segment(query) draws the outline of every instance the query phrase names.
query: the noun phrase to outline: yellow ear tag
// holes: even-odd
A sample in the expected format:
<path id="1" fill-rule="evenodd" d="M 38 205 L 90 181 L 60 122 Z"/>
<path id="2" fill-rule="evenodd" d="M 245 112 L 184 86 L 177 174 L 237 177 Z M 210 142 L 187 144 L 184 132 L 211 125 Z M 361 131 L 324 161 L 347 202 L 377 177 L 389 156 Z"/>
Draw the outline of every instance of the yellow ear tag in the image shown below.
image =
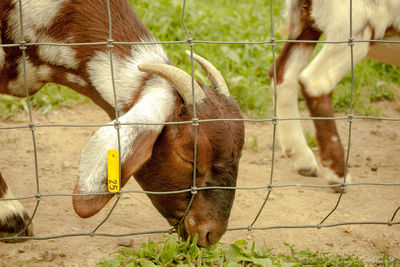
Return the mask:
<path id="1" fill-rule="evenodd" d="M 109 150 L 107 155 L 108 161 L 107 159 L 108 165 L 108 191 L 112 193 L 116 193 L 118 192 L 120 188 L 119 177 L 119 155 L 117 150 Z"/>

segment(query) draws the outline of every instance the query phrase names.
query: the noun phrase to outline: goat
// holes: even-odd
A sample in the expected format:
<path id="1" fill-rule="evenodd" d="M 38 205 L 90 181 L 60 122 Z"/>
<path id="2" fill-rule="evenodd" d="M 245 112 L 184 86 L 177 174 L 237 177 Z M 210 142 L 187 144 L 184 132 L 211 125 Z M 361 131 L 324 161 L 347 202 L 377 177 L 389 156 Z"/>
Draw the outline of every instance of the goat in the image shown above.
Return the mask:
<path id="1" fill-rule="evenodd" d="M 351 68 L 351 52 L 348 44 L 325 44 L 316 57 L 308 63 L 316 43 L 310 42 L 301 43 L 291 42 L 284 45 L 276 61 L 276 81 L 274 81 L 274 71 L 272 66 L 269 72 L 272 83 L 277 85 L 277 96 L 275 100 L 277 105 L 278 116 L 282 118 L 299 117 L 297 101 L 297 93 L 299 86 L 312 117 L 333 117 L 332 100 L 332 94 L 335 87 L 340 80 Z M 400 45 L 393 43 L 373 42 L 353 42 L 349 40 L 350 34 L 350 20 L 349 1 L 338 1 L 286 0 L 289 20 L 289 35 L 288 39 L 302 41 L 317 41 L 324 32 L 327 42 L 348 40 L 354 51 L 354 65 L 366 57 L 389 64 L 400 65 Z M 314 120 L 322 168 L 320 169 L 314 156 L 306 142 L 299 121 L 281 121 L 278 126 L 280 144 L 284 154 L 294 158 L 296 171 L 305 176 L 324 176 L 330 184 L 344 183 L 345 169 L 344 151 L 335 124 L 334 120 Z M 354 40 L 400 40 L 400 2 L 396 0 L 353 0 L 352 19 L 352 36 Z M 351 175 L 347 174 L 346 183 L 351 183 Z"/>
<path id="2" fill-rule="evenodd" d="M 190 75 L 172 65 L 161 45 L 157 44 L 139 44 L 135 45 L 116 45 L 112 50 L 118 111 L 120 115 L 120 150 L 122 187 L 133 175 L 144 190 L 163 192 L 191 188 L 193 172 L 197 172 L 197 187 L 212 186 L 236 186 L 238 167 L 244 140 L 244 123 L 231 121 L 205 122 L 198 125 L 196 170 L 194 170 L 194 128 L 192 124 L 175 124 L 161 125 L 156 123 L 190 121 L 193 117 L 193 105 L 196 104 L 198 119 L 243 118 L 238 105 L 230 95 L 228 88 L 220 72 L 209 62 L 200 56 L 193 56 L 208 75 L 212 89 L 200 82 L 194 81 L 194 98 L 192 92 L 192 80 Z M 34 94 L 48 82 L 53 82 L 67 86 L 88 97 L 105 111 L 115 124 L 114 98 L 110 67 L 109 47 L 96 45 L 73 46 L 28 45 L 26 49 L 26 63 L 29 94 Z M 103 42 L 109 38 L 109 27 L 106 0 L 54 0 L 36 1 L 22 0 L 25 38 L 26 43 L 70 43 Z M 81 195 L 106 192 L 107 150 L 118 148 L 115 127 L 101 127 L 92 137 L 81 153 L 78 177 L 74 190 L 73 207 L 78 215 L 85 218 L 93 215 L 103 208 L 114 195 Z M 231 190 L 198 190 L 190 209 L 181 226 L 180 233 L 184 238 L 198 234 L 198 245 L 208 246 L 218 241 L 226 230 L 235 192 Z M 139 19 L 126 0 L 111 0 L 112 34 L 114 41 L 155 42 L 154 38 Z M 0 93 L 18 96 L 24 96 L 22 51 L 19 47 L 0 47 Z M 182 220 L 191 198 L 191 192 L 176 194 L 148 195 L 154 205 L 170 224 L 175 226 Z M 0 5 L 1 27 L 1 44 L 19 43 L 21 39 L 18 2 L 14 0 L 3 0 Z M 0 232 L 9 236 L 24 230 L 29 217 L 22 206 L 15 200 L 0 203 Z M 4 180 L 0 178 L 0 198 L 11 197 Z M 122 125 L 129 122 L 144 123 L 144 125 Z M 32 231 L 28 228 L 23 234 L 31 235 Z"/>

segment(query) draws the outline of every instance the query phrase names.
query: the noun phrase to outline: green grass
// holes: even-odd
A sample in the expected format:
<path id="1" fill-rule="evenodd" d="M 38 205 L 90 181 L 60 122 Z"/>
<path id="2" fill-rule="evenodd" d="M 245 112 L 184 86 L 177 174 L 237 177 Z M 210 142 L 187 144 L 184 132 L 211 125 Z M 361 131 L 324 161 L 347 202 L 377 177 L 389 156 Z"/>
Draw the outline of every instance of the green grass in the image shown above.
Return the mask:
<path id="1" fill-rule="evenodd" d="M 272 101 L 272 97 L 269 87 L 269 78 L 267 74 L 272 58 L 270 45 L 226 45 L 194 44 L 194 52 L 205 57 L 215 65 L 221 72 L 229 85 L 231 92 L 239 103 L 242 109 L 247 113 L 258 115 L 265 115 L 269 113 Z M 206 1 L 189 1 L 185 13 L 185 23 L 192 38 L 196 40 L 229 41 L 260 41 L 265 40 L 269 37 L 270 29 L 268 25 L 269 4 L 264 1 L 255 1 L 249 2 L 233 0 L 208 0 Z M 177 40 L 186 40 L 187 37 L 181 22 L 182 0 L 149 2 L 142 0 L 132 1 L 134 9 L 157 39 L 164 41 Z M 190 73 L 190 60 L 183 52 L 190 47 L 186 44 L 181 45 L 168 45 L 164 46 L 172 60 L 179 67 Z M 195 66 L 195 78 L 207 82 L 207 78 L 200 68 Z M 276 1 L 276 8 L 277 24 L 281 24 L 282 20 L 279 16 L 279 11 L 282 7 L 282 1 Z M 278 34 L 278 38 L 283 37 Z"/>
<path id="2" fill-rule="evenodd" d="M 380 115 L 380 108 L 373 104 L 374 102 L 383 101 L 396 101 L 396 91 L 400 93 L 399 83 L 400 85 L 400 67 L 396 66 L 387 65 L 370 60 L 366 60 L 355 66 L 354 71 L 355 75 L 354 80 L 354 85 L 353 106 L 355 112 L 361 115 Z M 336 89 L 334 95 L 333 103 L 336 111 L 344 112 L 349 111 L 350 101 L 351 76 L 349 72 L 342 80 Z"/>
<path id="3" fill-rule="evenodd" d="M 308 146 L 312 151 L 317 152 L 318 150 L 318 144 L 316 139 L 310 132 L 306 131 L 305 134 L 306 141 Z"/>
<path id="4" fill-rule="evenodd" d="M 64 107 L 70 107 L 76 104 L 81 103 L 90 103 L 90 100 L 84 96 L 79 94 L 72 90 L 66 87 L 55 84 L 48 84 L 41 90 L 35 95 L 30 97 L 30 102 L 32 107 L 45 115 L 49 111 L 55 108 Z M 26 98 L 18 98 L 6 95 L 0 95 L 0 119 L 8 119 L 18 112 L 23 111 L 28 112 L 28 108 Z"/>
<path id="5" fill-rule="evenodd" d="M 234 45 L 194 44 L 194 51 L 210 60 L 221 72 L 229 85 L 231 92 L 239 103 L 243 111 L 250 116 L 264 117 L 271 115 L 272 105 L 272 95 L 269 84 L 268 70 L 272 63 L 272 51 L 270 45 Z M 230 0 L 203 0 L 201 1 L 187 1 L 185 20 L 188 29 L 192 38 L 196 40 L 231 41 L 256 41 L 267 40 L 270 36 L 269 15 L 269 2 L 261 0 L 248 1 Z M 386 65 L 372 61 L 366 60 L 355 67 L 354 110 L 359 115 L 378 115 L 380 110 L 371 103 L 383 100 L 394 100 L 400 77 L 400 67 Z M 182 0 L 162 0 L 158 1 L 136 0 L 129 0 L 136 12 L 157 39 L 163 41 L 187 40 L 186 34 L 181 22 Z M 45 112 L 52 108 L 87 101 L 80 97 L 75 92 L 50 85 L 32 98 L 33 107 Z M 348 73 L 336 89 L 334 96 L 334 107 L 336 111 L 344 112 L 348 111 L 350 103 L 350 91 L 351 79 Z M 179 67 L 190 73 L 190 62 L 184 52 L 189 47 L 187 43 L 177 45 L 163 45 L 173 62 Z M 19 111 L 26 109 L 26 105 L 23 100 L 0 95 L 0 116 L 6 118 Z M 284 0 L 273 0 L 274 8 L 274 30 L 276 39 L 285 39 L 287 28 L 282 13 Z M 207 81 L 204 73 L 196 65 L 195 75 L 197 79 Z M 281 43 L 277 47 L 277 53 L 282 47 Z M 58 94 L 55 98 L 52 94 Z"/>
<path id="6" fill-rule="evenodd" d="M 259 150 L 259 142 L 257 136 L 253 136 L 252 138 L 245 142 L 245 149 L 250 149 L 255 152 L 258 152 Z"/>
<path id="7" fill-rule="evenodd" d="M 354 255 L 335 255 L 324 252 L 305 250 L 296 250 L 294 245 L 284 243 L 288 249 L 288 253 L 274 253 L 273 250 L 264 246 L 259 246 L 254 243 L 249 244 L 244 240 L 240 240 L 228 245 L 220 243 L 214 245 L 208 248 L 199 248 L 196 244 L 196 236 L 193 241 L 182 241 L 177 239 L 173 236 L 166 236 L 165 240 L 158 242 L 149 239 L 147 243 L 143 243 L 140 249 L 136 250 L 125 248 L 120 249 L 112 259 L 103 258 L 98 261 L 96 267 L 135 266 L 149 267 L 156 266 L 163 266 L 167 267 L 172 266 L 184 267 L 189 266 L 224 266 L 229 267 L 250 266 L 271 267 L 275 266 L 279 267 L 300 266 L 333 266 L 337 267 L 360 266 L 366 266 L 362 259 Z M 370 266 L 400 266 L 400 260 L 386 255 L 379 258 L 378 262 L 367 265 Z"/>

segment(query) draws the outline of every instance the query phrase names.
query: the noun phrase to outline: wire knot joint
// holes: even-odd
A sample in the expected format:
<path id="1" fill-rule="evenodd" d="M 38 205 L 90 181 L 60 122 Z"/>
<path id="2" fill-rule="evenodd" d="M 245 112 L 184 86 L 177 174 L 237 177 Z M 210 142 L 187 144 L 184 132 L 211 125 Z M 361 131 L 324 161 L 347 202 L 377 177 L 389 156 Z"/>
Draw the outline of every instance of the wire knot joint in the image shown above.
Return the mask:
<path id="1" fill-rule="evenodd" d="M 108 39 L 107 42 L 107 47 L 109 48 L 113 48 L 114 46 L 114 40 L 112 39 Z"/>
<path id="2" fill-rule="evenodd" d="M 192 186 L 191 189 L 191 194 L 194 195 L 198 193 L 197 189 L 199 189 L 195 186 Z"/>
<path id="3" fill-rule="evenodd" d="M 20 46 L 19 45 L 20 50 L 26 50 L 27 49 L 26 42 L 25 40 L 22 40 L 19 42 Z"/>
<path id="4" fill-rule="evenodd" d="M 117 131 L 118 130 L 121 128 L 121 124 L 119 120 L 116 119 L 114 122 L 114 127 Z"/>
<path id="5" fill-rule="evenodd" d="M 192 118 L 192 125 L 196 127 L 199 126 L 199 119 L 197 118 Z"/>

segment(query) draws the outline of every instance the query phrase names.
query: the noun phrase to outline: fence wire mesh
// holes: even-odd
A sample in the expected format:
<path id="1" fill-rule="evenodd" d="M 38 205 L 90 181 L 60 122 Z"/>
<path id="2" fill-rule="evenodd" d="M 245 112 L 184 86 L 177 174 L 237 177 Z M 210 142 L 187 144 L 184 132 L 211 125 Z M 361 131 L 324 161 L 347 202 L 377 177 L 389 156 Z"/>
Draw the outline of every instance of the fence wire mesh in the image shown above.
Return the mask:
<path id="1" fill-rule="evenodd" d="M 18 236 L 0 238 L 0 242 L 12 239 L 24 239 L 43 240 L 81 236 L 98 236 L 119 237 L 126 236 L 176 232 L 176 226 L 168 229 L 148 231 L 138 231 L 119 234 L 102 233 L 98 231 L 105 222 L 109 219 L 123 194 L 177 194 L 189 191 L 192 195 L 184 216 L 179 224 L 181 224 L 189 211 L 197 192 L 201 190 L 213 190 L 217 189 L 230 190 L 261 190 L 267 192 L 254 219 L 247 225 L 240 227 L 230 227 L 227 231 L 246 230 L 250 231 L 257 230 L 286 229 L 297 228 L 327 228 L 348 225 L 400 225 L 400 220 L 396 216 L 400 207 L 395 210 L 392 216 L 381 221 L 352 221 L 326 224 L 326 220 L 334 213 L 342 201 L 344 191 L 347 187 L 368 186 L 400 187 L 400 183 L 366 182 L 346 183 L 349 161 L 352 145 L 352 123 L 356 120 L 379 120 L 400 122 L 400 118 L 372 116 L 358 116 L 353 113 L 354 89 L 354 73 L 353 50 L 357 43 L 368 42 L 400 44 L 400 41 L 390 40 L 355 40 L 352 33 L 353 23 L 353 1 L 349 0 L 350 32 L 349 39 L 339 41 L 279 40 L 275 39 L 274 28 L 273 1 L 269 1 L 270 15 L 269 20 L 271 31 L 267 34 L 271 36 L 266 40 L 258 41 L 226 41 L 196 40 L 192 38 L 185 22 L 185 14 L 187 1 L 183 0 L 181 18 L 186 35 L 186 40 L 174 41 L 134 42 L 118 42 L 113 40 L 113 28 L 111 14 L 110 0 L 106 0 L 107 5 L 109 29 L 109 38 L 103 42 L 73 43 L 27 43 L 25 39 L 24 27 L 21 26 L 21 41 L 17 44 L 0 44 L 0 48 L 5 47 L 19 47 L 22 53 L 24 72 L 24 82 L 29 120 L 25 125 L 7 126 L 0 126 L 0 130 L 25 129 L 31 130 L 34 161 L 34 172 L 36 191 L 34 195 L 0 199 L 0 201 L 31 199 L 36 199 L 36 203 L 27 226 L 21 233 L 34 221 L 43 198 L 81 196 L 103 195 L 112 193 L 74 194 L 43 194 L 40 189 L 37 144 L 35 131 L 39 128 L 64 127 L 114 127 L 119 151 L 121 150 L 120 137 L 120 129 L 125 126 L 132 125 L 156 125 L 189 124 L 193 125 L 195 138 L 194 147 L 194 166 L 192 186 L 184 190 L 164 192 L 158 192 L 139 190 L 121 190 L 117 193 L 111 208 L 104 218 L 92 231 L 43 236 Z M 351 55 L 351 69 L 350 108 L 347 116 L 331 117 L 310 117 L 282 118 L 278 117 L 276 100 L 274 102 L 272 118 L 244 119 L 239 118 L 233 119 L 213 119 L 201 120 L 197 118 L 194 88 L 194 63 L 193 56 L 195 44 L 222 45 L 230 44 L 237 45 L 269 45 L 272 51 L 273 63 L 273 76 L 275 81 L 277 76 L 276 63 L 276 46 L 280 43 L 296 43 L 347 44 Z M 110 68 L 114 101 L 115 115 L 114 124 L 43 124 L 35 122 L 32 115 L 32 109 L 29 96 L 26 65 L 26 49 L 30 46 L 107 46 L 109 52 Z M 193 117 L 191 121 L 176 122 L 142 123 L 132 122 L 122 124 L 119 120 L 119 112 L 117 100 L 117 90 L 115 83 L 113 60 L 113 49 L 115 45 L 185 45 L 189 47 L 191 69 L 193 100 Z M 197 187 L 196 179 L 197 149 L 197 128 L 202 123 L 217 121 L 239 121 L 251 123 L 270 122 L 273 127 L 272 150 L 272 159 L 270 173 L 266 175 L 266 181 L 264 185 L 253 187 Z M 280 121 L 292 121 L 294 120 L 348 120 L 347 151 L 345 157 L 345 176 L 343 184 L 331 185 L 297 184 L 273 184 L 276 157 L 275 152 L 277 148 L 277 126 Z M 281 225 L 254 227 L 268 202 L 272 191 L 277 188 L 287 188 L 291 187 L 304 188 L 331 188 L 341 186 L 336 203 L 324 218 L 315 224 L 303 225 Z M 22 0 L 18 0 L 20 26 L 24 24 Z M 277 99 L 277 88 L 274 82 L 273 91 L 274 98 Z M 121 167 L 121 158 L 118 163 Z M 120 174 L 121 180 L 121 168 L 119 168 Z"/>

